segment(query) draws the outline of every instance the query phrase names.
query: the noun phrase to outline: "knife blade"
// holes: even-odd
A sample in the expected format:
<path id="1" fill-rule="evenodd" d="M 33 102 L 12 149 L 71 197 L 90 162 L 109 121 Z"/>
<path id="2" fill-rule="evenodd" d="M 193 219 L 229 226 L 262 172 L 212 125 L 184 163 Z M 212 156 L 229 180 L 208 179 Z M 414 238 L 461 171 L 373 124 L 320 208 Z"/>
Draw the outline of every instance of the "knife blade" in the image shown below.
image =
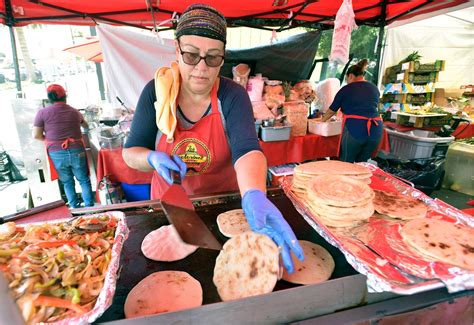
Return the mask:
<path id="1" fill-rule="evenodd" d="M 174 171 L 171 171 L 173 182 L 169 188 L 161 198 L 161 205 L 169 222 L 175 227 L 179 235 L 183 241 L 189 244 L 205 248 L 217 250 L 222 250 L 222 245 L 213 234 L 195 211 L 194 207 L 187 194 L 181 184 L 181 179 L 178 173 Z"/>

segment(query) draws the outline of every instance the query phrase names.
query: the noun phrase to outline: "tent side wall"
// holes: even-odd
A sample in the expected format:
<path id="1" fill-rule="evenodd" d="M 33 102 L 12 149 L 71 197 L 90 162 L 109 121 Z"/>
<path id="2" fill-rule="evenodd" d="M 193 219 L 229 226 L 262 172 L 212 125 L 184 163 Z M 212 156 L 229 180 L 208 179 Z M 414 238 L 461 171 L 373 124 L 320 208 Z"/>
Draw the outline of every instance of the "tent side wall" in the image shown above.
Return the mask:
<path id="1" fill-rule="evenodd" d="M 461 85 L 466 84 L 472 84 L 474 81 L 474 24 L 468 20 L 456 18 L 456 11 L 451 14 L 446 14 L 402 26 L 387 29 L 386 47 L 384 52 L 382 76 L 386 67 L 395 65 L 413 51 L 418 51 L 422 57 L 420 61 L 423 63 L 429 63 L 439 59 L 446 60 L 445 70 L 440 73 L 436 88 L 457 88 Z M 474 17 L 474 8 L 463 9 L 471 13 L 466 16 Z"/>

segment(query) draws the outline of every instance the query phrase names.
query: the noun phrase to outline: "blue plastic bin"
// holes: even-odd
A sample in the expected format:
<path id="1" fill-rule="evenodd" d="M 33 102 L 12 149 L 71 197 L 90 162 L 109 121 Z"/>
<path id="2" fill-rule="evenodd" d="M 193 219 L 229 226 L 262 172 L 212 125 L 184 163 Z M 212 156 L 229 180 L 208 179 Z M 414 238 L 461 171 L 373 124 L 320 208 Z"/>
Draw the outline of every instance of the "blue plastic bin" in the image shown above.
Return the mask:
<path id="1" fill-rule="evenodd" d="M 150 196 L 151 184 L 130 184 L 123 182 L 121 184 L 124 195 L 127 202 L 141 201 L 146 200 L 150 200 Z"/>

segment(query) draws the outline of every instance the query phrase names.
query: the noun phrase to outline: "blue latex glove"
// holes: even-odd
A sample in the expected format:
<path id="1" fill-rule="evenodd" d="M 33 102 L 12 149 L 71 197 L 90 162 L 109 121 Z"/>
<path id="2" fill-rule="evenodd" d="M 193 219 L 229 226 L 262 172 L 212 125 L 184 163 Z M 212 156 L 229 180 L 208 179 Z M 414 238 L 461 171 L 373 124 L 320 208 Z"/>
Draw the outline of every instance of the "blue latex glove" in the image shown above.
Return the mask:
<path id="1" fill-rule="evenodd" d="M 182 161 L 180 157 L 176 154 L 171 157 L 166 154 L 166 153 L 158 151 L 152 151 L 148 154 L 147 159 L 148 163 L 157 171 L 159 175 L 163 177 L 168 184 L 172 184 L 171 169 L 179 173 L 182 180 L 185 176 L 186 172 L 186 164 Z"/>
<path id="2" fill-rule="evenodd" d="M 281 254 L 284 266 L 289 273 L 294 273 L 293 263 L 290 252 L 290 248 L 297 258 L 302 261 L 304 260 L 304 253 L 294 233 L 291 228 L 275 205 L 270 201 L 262 191 L 255 189 L 246 191 L 242 199 L 242 207 L 252 230 L 256 232 L 268 235 L 281 249 Z"/>

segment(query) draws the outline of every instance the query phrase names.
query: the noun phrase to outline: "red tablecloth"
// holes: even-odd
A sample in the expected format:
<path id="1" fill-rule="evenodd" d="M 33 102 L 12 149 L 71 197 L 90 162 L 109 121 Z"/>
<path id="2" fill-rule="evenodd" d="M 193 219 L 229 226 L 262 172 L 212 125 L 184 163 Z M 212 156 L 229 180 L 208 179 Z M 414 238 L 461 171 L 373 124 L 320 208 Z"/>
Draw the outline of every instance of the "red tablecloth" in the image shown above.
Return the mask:
<path id="1" fill-rule="evenodd" d="M 474 137 L 474 124 L 469 124 L 464 122 L 459 124 L 455 131 L 451 135 L 457 139 Z M 384 125 L 398 131 L 403 132 L 419 129 L 437 132 L 442 127 L 435 127 L 417 128 L 410 126 L 406 126 L 400 125 L 394 122 L 386 121 L 385 120 Z"/>
<path id="2" fill-rule="evenodd" d="M 260 144 L 268 162 L 268 166 L 272 166 L 295 162 L 300 162 L 327 157 L 336 157 L 339 136 L 325 137 L 313 134 L 307 134 L 306 136 L 292 137 L 287 141 L 266 142 L 260 141 Z M 98 154 L 97 167 L 97 185 L 105 175 L 109 175 L 111 181 L 116 182 L 124 182 L 130 184 L 147 184 L 151 183 L 152 173 L 146 173 L 130 168 L 124 161 L 122 157 L 122 148 L 112 149 L 101 149 Z M 390 148 L 387 132 L 384 130 L 382 140 L 378 150 L 389 152 Z"/>
<path id="3" fill-rule="evenodd" d="M 327 137 L 308 133 L 307 135 L 303 136 L 292 137 L 287 141 L 264 142 L 260 140 L 260 144 L 267 159 L 268 166 L 274 166 L 289 163 L 300 162 L 328 157 L 336 157 L 337 153 L 337 147 L 339 140 L 339 135 L 335 136 Z M 381 143 L 378 150 L 390 152 L 390 146 L 387 132 L 384 129 Z"/>
<path id="4" fill-rule="evenodd" d="M 123 182 L 131 184 L 147 184 L 151 183 L 152 173 L 142 172 L 129 167 L 122 158 L 122 148 L 115 149 L 101 149 L 98 154 L 96 175 L 97 173 L 97 185 L 100 181 L 107 174 L 112 182 Z"/>
<path id="5" fill-rule="evenodd" d="M 474 124 L 471 123 L 469 124 L 465 122 L 461 123 L 460 123 L 456 129 L 451 135 L 458 139 L 463 138 L 469 138 L 474 137 Z"/>

